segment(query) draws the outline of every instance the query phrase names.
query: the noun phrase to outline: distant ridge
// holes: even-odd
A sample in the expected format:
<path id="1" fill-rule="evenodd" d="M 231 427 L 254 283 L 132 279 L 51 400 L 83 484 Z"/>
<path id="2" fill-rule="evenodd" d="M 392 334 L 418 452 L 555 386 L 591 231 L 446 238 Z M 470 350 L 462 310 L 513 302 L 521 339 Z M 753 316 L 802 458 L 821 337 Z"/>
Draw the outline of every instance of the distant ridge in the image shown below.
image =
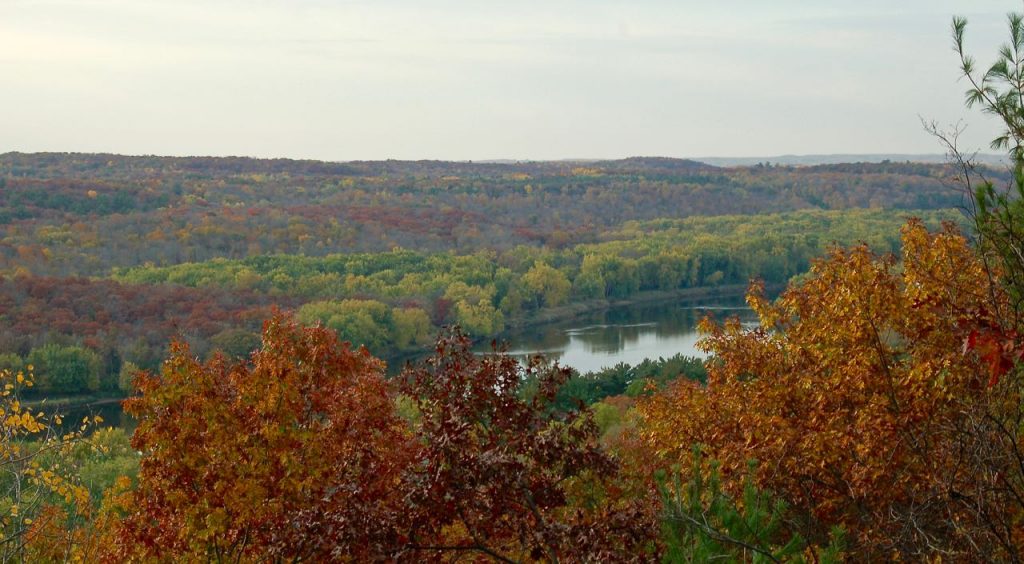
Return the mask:
<path id="1" fill-rule="evenodd" d="M 948 162 L 948 157 L 943 154 L 825 154 L 823 155 L 784 155 L 768 157 L 715 157 L 697 158 L 693 160 L 716 166 L 754 166 L 761 163 L 768 163 L 782 165 L 805 166 L 856 163 L 880 163 L 884 161 L 940 164 Z M 995 166 L 1003 165 L 1008 162 L 1004 156 L 993 154 L 978 153 L 975 159 L 978 163 Z"/>
<path id="2" fill-rule="evenodd" d="M 0 161 L 24 158 L 39 163 L 65 162 L 73 168 L 91 170 L 99 166 L 171 166 L 177 169 L 190 169 L 230 173 L 248 172 L 341 175 L 417 171 L 445 174 L 535 171 L 571 170 L 575 167 L 596 167 L 608 172 L 659 171 L 669 173 L 693 172 L 721 167 L 747 167 L 762 164 L 789 166 L 814 166 L 846 164 L 908 163 L 923 164 L 943 164 L 949 161 L 943 154 L 852 154 L 786 155 L 763 157 L 721 157 L 685 158 L 649 156 L 636 156 L 619 159 L 593 159 L 585 158 L 542 160 L 523 159 L 451 160 L 424 159 L 420 160 L 389 159 L 371 160 L 326 160 L 232 156 L 171 156 L 60 152 L 26 153 L 15 152 L 0 153 Z M 978 163 L 1000 167 L 1009 164 L 1004 156 L 980 152 L 975 158 Z"/>
<path id="3" fill-rule="evenodd" d="M 593 165 L 609 171 L 626 171 L 644 169 L 653 169 L 678 172 L 702 170 L 717 166 L 712 164 L 695 160 L 664 157 L 630 157 L 626 159 L 593 161 Z"/>

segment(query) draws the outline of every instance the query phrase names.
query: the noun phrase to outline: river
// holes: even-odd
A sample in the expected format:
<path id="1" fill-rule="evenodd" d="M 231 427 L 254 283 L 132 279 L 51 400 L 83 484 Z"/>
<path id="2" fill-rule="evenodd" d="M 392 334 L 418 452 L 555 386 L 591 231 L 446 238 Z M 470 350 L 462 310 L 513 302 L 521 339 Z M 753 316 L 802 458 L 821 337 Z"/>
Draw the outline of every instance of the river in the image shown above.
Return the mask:
<path id="1" fill-rule="evenodd" d="M 593 312 L 566 321 L 537 325 L 508 333 L 500 339 L 507 344 L 509 353 L 522 358 L 538 354 L 584 373 L 621 363 L 636 364 L 648 358 L 670 357 L 678 353 L 694 356 L 706 356 L 694 346 L 699 337 L 696 326 L 704 316 L 710 314 L 719 319 L 735 315 L 751 327 L 756 325 L 756 318 L 741 297 L 708 300 L 647 303 L 626 305 Z M 133 428 L 133 420 L 123 413 L 118 401 L 95 406 L 77 406 L 69 410 L 68 419 L 80 421 L 84 415 L 102 415 L 105 425 Z M 395 375 L 409 358 L 389 361 L 389 372 Z M 478 353 L 490 352 L 490 343 L 477 346 Z"/>
<path id="2" fill-rule="evenodd" d="M 704 353 L 695 347 L 699 336 L 696 326 L 703 317 L 710 314 L 719 319 L 736 315 L 745 325 L 756 326 L 756 316 L 745 304 L 742 296 L 736 298 L 697 302 L 661 302 L 614 307 L 562 322 L 535 326 L 506 335 L 505 340 L 509 346 L 509 353 L 521 357 L 539 354 L 584 373 L 623 363 L 636 364 L 648 358 L 670 357 L 680 353 L 691 356 L 705 357 Z M 482 352 L 490 351 L 489 343 L 477 349 Z"/>

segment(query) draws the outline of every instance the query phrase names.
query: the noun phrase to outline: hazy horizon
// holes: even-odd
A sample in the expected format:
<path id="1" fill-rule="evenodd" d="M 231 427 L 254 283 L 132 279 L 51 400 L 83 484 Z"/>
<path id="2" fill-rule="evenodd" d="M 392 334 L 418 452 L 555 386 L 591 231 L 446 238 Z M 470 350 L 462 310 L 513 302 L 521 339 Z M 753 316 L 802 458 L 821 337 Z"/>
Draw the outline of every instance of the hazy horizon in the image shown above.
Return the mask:
<path id="1" fill-rule="evenodd" d="M 949 155 L 940 153 L 859 153 L 762 155 L 725 157 L 721 156 L 705 156 L 701 157 L 685 156 L 676 157 L 661 155 L 630 155 L 606 158 L 575 157 L 544 159 L 509 159 L 505 158 L 477 159 L 410 158 L 406 159 L 383 158 L 377 159 L 320 159 L 301 157 L 191 154 L 167 155 L 148 153 L 129 153 L 62 151 L 13 151 L 0 152 L 0 157 L 11 154 L 104 155 L 132 158 L 210 158 L 279 159 L 333 163 L 380 162 L 388 161 L 409 162 L 438 162 L 492 164 L 567 163 L 586 163 L 607 162 L 631 159 L 667 159 L 688 160 L 719 167 L 752 166 L 762 164 L 783 165 L 807 165 L 893 162 L 913 162 L 929 164 L 947 162 Z M 1005 164 L 1007 157 L 992 152 L 977 152 L 971 159 L 977 163 L 990 165 Z"/>
<path id="2" fill-rule="evenodd" d="M 952 14 L 969 16 L 968 47 L 984 67 L 1005 35 L 1004 12 L 1021 8 L 1020 3 L 909 0 L 896 6 L 876 0 L 850 5 L 794 0 L 767 4 L 737 0 L 711 5 L 688 1 L 513 3 L 387 0 L 373 3 L 329 0 L 243 2 L 227 0 L 165 4 L 150 0 L 10 1 L 0 4 L 0 71 L 11 80 L 0 93 L 0 151 L 280 157 L 326 160 L 530 160 L 611 159 L 646 154 L 682 158 L 762 158 L 778 155 L 937 154 L 943 150 L 922 128 L 919 117 L 944 123 L 967 122 L 964 148 L 985 150 L 996 129 L 993 121 L 965 107 L 948 31 Z"/>

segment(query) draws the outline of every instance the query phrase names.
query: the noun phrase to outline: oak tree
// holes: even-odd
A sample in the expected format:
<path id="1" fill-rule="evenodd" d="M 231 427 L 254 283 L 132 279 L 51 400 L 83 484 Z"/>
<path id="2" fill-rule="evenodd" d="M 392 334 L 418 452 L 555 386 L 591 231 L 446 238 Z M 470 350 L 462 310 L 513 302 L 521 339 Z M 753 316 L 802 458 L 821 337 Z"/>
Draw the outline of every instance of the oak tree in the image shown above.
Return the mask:
<path id="1" fill-rule="evenodd" d="M 261 347 L 247 360 L 233 364 L 220 354 L 203 364 L 193 357 L 185 345 L 175 344 L 159 375 L 144 375 L 135 379 L 138 396 L 126 401 L 126 411 L 139 421 L 131 445 L 144 453 L 137 486 L 108 557 L 117 560 L 127 558 L 247 560 L 286 559 L 334 560 L 379 558 L 397 544 L 395 522 L 404 512 L 395 488 L 411 447 L 405 424 L 395 413 L 379 361 L 340 342 L 334 332 L 321 327 L 303 328 L 279 314 L 264 325 Z"/>

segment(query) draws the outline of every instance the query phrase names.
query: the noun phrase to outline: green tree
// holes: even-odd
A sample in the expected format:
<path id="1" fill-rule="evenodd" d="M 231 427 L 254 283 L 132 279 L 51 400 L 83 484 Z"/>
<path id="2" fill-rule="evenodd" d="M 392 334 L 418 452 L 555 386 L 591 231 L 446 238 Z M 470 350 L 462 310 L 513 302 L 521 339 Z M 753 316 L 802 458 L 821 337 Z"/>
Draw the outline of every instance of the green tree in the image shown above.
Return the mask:
<path id="1" fill-rule="evenodd" d="M 756 464 L 751 463 L 740 500 L 734 500 L 723 491 L 717 464 L 706 464 L 698 447 L 694 449 L 689 480 L 684 485 L 676 474 L 671 481 L 663 478 L 659 484 L 663 507 L 663 539 L 666 548 L 664 562 L 709 562 L 719 560 L 734 562 L 802 562 L 807 543 L 799 534 L 786 531 L 784 521 L 787 511 L 786 503 L 757 488 L 752 478 Z M 846 545 L 843 529 L 834 529 L 829 546 L 813 548 L 814 562 L 839 563 Z"/>
<path id="2" fill-rule="evenodd" d="M 1024 13 L 1009 13 L 1007 17 L 1009 40 L 1000 47 L 995 62 L 982 72 L 977 67 L 976 60 L 965 51 L 966 18 L 958 17 L 953 18 L 952 31 L 955 47 L 960 59 L 960 71 L 970 85 L 966 93 L 967 107 L 980 107 L 983 112 L 999 118 L 1004 131 L 990 143 L 992 148 L 1006 150 L 1011 161 L 1012 176 L 1006 187 L 998 187 L 957 145 L 958 130 L 948 133 L 939 132 L 933 124 L 929 126 L 930 131 L 944 141 L 960 171 L 960 180 L 969 199 L 968 214 L 980 239 L 981 247 L 996 264 L 1004 284 L 1012 298 L 1015 314 L 1019 317 L 1024 307 Z"/>
<path id="3" fill-rule="evenodd" d="M 478 337 L 489 336 L 501 332 L 504 328 L 504 316 L 494 305 L 495 289 L 493 285 L 485 286 L 475 286 L 458 281 L 449 285 L 444 295 L 445 299 L 454 302 L 455 321 L 471 334 Z"/>
<path id="4" fill-rule="evenodd" d="M 123 362 L 119 373 L 118 384 L 119 390 L 124 393 L 130 393 L 132 390 L 132 384 L 134 380 L 139 374 L 143 372 L 138 366 L 130 362 Z"/>
<path id="5" fill-rule="evenodd" d="M 635 294 L 640 288 L 640 273 L 636 260 L 615 256 L 605 255 L 594 258 L 595 263 L 593 267 L 599 269 L 605 282 L 605 295 L 614 298 L 624 298 Z M 587 261 L 590 257 L 584 259 L 584 268 L 588 267 Z"/>
<path id="6" fill-rule="evenodd" d="M 516 287 L 510 287 L 505 295 L 501 300 L 499 304 L 500 310 L 505 314 L 511 316 L 516 316 L 522 313 L 525 300 L 522 292 Z"/>
<path id="7" fill-rule="evenodd" d="M 582 299 L 587 299 L 604 298 L 606 290 L 605 280 L 601 272 L 600 264 L 596 257 L 592 255 L 586 255 L 584 257 L 580 271 L 573 283 L 573 290 L 576 296 Z"/>
<path id="8" fill-rule="evenodd" d="M 455 304 L 456 321 L 470 334 L 479 337 L 491 336 L 501 332 L 504 328 L 504 316 L 488 300 L 482 300 L 474 304 L 464 301 L 460 301 Z"/>
<path id="9" fill-rule="evenodd" d="M 427 343 L 432 336 L 433 330 L 429 316 L 425 311 L 419 308 L 400 308 L 392 311 L 394 325 L 393 342 L 398 349 L 405 349 Z"/>
<path id="10" fill-rule="evenodd" d="M 98 391 L 100 382 L 99 377 L 101 362 L 97 354 L 89 349 L 77 346 L 65 346 L 54 344 L 49 344 L 32 350 L 26 360 L 28 364 L 33 366 L 37 377 L 37 391 L 42 393 L 46 392 L 71 394 Z"/>
<path id="11" fill-rule="evenodd" d="M 0 355 L 0 370 L 6 370 L 15 374 L 24 370 L 24 360 L 16 354 L 12 353 L 4 353 Z"/>
<path id="12" fill-rule="evenodd" d="M 344 300 L 313 302 L 302 306 L 297 313 L 297 319 L 306 325 L 320 322 L 337 332 L 341 339 L 356 345 L 364 345 L 371 350 L 378 351 L 392 344 L 392 333 L 393 321 L 391 308 L 385 304 L 374 300 Z"/>
<path id="13" fill-rule="evenodd" d="M 531 296 L 535 307 L 555 307 L 565 302 L 568 298 L 571 287 L 571 283 L 563 273 L 543 262 L 538 260 L 534 265 L 522 278 L 523 286 Z"/>
<path id="14" fill-rule="evenodd" d="M 210 341 L 212 346 L 216 349 L 222 351 L 228 358 L 237 360 L 246 358 L 255 350 L 260 346 L 261 341 L 259 335 L 247 330 L 238 328 L 231 328 L 220 332 L 212 337 Z"/>

